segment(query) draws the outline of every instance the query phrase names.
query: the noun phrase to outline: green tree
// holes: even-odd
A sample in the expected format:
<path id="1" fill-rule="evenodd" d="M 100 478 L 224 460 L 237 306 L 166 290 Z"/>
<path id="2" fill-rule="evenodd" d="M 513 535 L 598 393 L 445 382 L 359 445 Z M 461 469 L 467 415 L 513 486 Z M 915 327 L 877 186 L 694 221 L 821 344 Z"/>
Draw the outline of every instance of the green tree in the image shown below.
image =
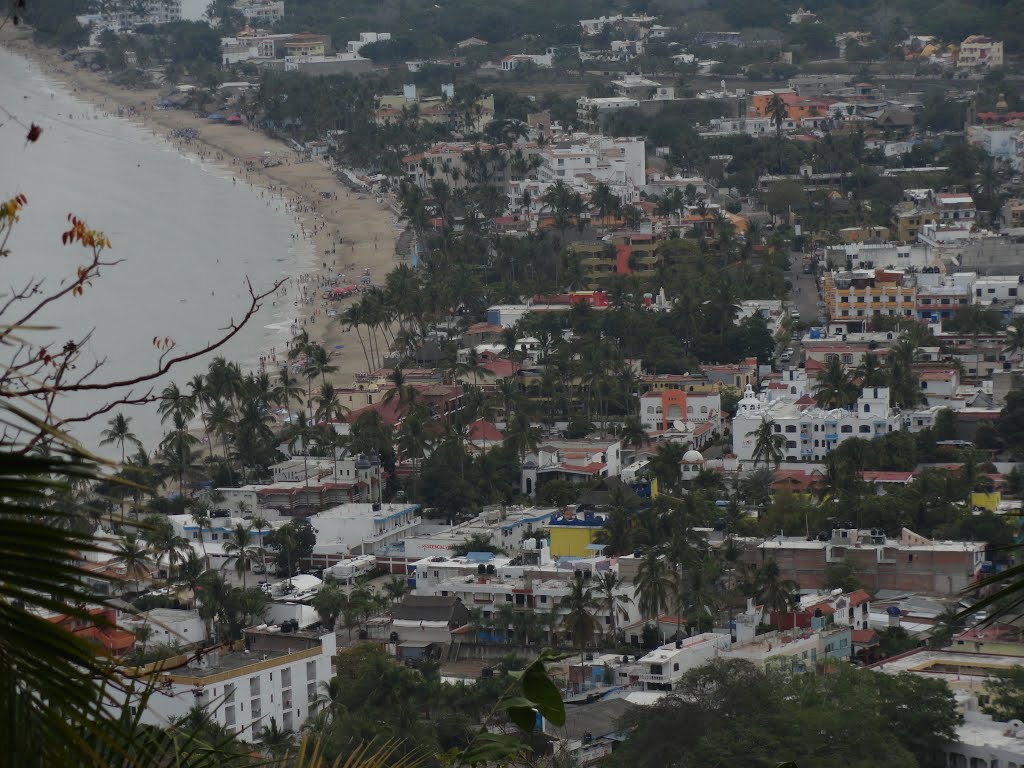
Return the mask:
<path id="1" fill-rule="evenodd" d="M 638 607 L 641 614 L 644 618 L 657 620 L 659 616 L 668 611 L 675 593 L 675 582 L 668 564 L 664 557 L 653 550 L 644 555 L 638 571 L 636 582 L 636 588 L 639 596 Z"/>
<path id="2" fill-rule="evenodd" d="M 559 605 L 566 612 L 561 618 L 561 627 L 572 636 L 574 644 L 579 648 L 581 656 L 581 667 L 584 667 L 584 651 L 588 644 L 592 643 L 600 628 L 594 614 L 600 609 L 600 604 L 582 577 L 581 573 L 570 583 L 569 592 L 561 598 Z"/>
<path id="3" fill-rule="evenodd" d="M 335 584 L 328 583 L 323 585 L 314 597 L 311 604 L 327 630 L 333 631 L 337 620 L 344 610 L 349 600 L 343 589 Z"/>
<path id="4" fill-rule="evenodd" d="M 239 523 L 235 525 L 227 539 L 223 544 L 223 548 L 228 557 L 223 567 L 233 560 L 235 570 L 242 580 L 242 588 L 246 589 L 246 574 L 249 569 L 249 559 L 257 553 L 257 549 L 251 545 L 251 540 L 253 529 L 251 525 Z"/>
<path id="5" fill-rule="evenodd" d="M 628 607 L 634 600 L 623 592 L 624 584 L 617 573 L 609 571 L 602 574 L 596 581 L 596 587 L 598 594 L 598 602 L 603 609 L 608 612 L 610 619 L 610 631 L 613 641 L 618 641 L 618 618 L 626 619 L 629 614 Z"/>
<path id="6" fill-rule="evenodd" d="M 983 711 L 990 715 L 999 722 L 1005 722 L 1015 719 L 1019 720 L 1024 719 L 1024 668 L 1018 666 L 998 671 L 986 680 L 986 689 L 989 695 L 989 702 L 982 706 Z"/>
<path id="7" fill-rule="evenodd" d="M 775 431 L 776 425 L 775 421 L 766 416 L 761 421 L 758 427 L 746 436 L 754 438 L 754 449 L 751 456 L 755 469 L 762 461 L 765 465 L 772 464 L 777 468 L 784 457 L 785 438 L 782 434 Z"/>

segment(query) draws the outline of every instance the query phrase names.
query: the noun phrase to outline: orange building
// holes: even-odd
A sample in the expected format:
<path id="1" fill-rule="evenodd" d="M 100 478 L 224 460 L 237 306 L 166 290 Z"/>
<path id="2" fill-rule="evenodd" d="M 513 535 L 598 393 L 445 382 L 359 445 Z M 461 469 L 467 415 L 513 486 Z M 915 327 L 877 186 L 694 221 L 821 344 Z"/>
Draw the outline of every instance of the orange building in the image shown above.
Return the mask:
<path id="1" fill-rule="evenodd" d="M 778 96 L 786 104 L 786 115 L 789 119 L 798 120 L 809 117 L 822 117 L 828 115 L 828 106 L 825 102 L 804 98 L 791 89 L 773 89 L 775 90 L 755 91 L 751 99 L 751 111 L 754 116 L 763 117 L 771 117 L 771 111 L 769 106 L 774 96 Z"/>

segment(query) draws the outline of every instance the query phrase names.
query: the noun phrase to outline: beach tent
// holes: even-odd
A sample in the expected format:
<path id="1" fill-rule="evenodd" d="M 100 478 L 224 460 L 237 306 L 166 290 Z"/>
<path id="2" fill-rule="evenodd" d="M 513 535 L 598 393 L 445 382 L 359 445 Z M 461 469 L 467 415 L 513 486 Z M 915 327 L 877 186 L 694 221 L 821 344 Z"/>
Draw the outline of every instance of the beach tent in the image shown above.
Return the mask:
<path id="1" fill-rule="evenodd" d="M 231 125 L 242 125 L 242 118 L 239 114 L 235 114 L 229 117 L 228 117 L 226 122 Z"/>
<path id="2" fill-rule="evenodd" d="M 208 120 L 212 122 L 221 122 L 225 120 L 224 116 L 218 113 L 212 113 L 208 115 Z"/>

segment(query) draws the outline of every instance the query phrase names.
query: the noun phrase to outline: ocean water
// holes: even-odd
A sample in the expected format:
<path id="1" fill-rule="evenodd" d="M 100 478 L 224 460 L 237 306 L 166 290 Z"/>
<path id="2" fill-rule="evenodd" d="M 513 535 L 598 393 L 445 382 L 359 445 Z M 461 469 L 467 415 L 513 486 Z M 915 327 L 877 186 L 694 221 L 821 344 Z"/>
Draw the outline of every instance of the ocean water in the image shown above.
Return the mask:
<path id="1" fill-rule="evenodd" d="M 44 129 L 39 142 L 27 145 L 23 127 L 0 111 L 0 200 L 22 192 L 29 201 L 8 244 L 13 255 L 0 265 L 0 298 L 34 278 L 44 278 L 52 289 L 89 255 L 79 246 L 63 247 L 60 236 L 71 212 L 108 235 L 113 246 L 107 257 L 122 263 L 103 270 L 101 278 L 79 298 L 63 300 L 38 318 L 58 328 L 48 334 L 60 344 L 94 330 L 82 363 L 106 360 L 96 380 L 115 380 L 155 369 L 160 353 L 153 345 L 154 337 L 174 339 L 178 353 L 194 349 L 218 337 L 232 319 L 238 320 L 248 308 L 247 276 L 259 292 L 271 286 L 276 278 L 297 274 L 312 261 L 311 249 L 291 237 L 295 224 L 280 200 L 269 201 L 247 185 L 233 184 L 230 171 L 189 156 L 150 131 L 125 120 L 101 114 L 78 99 L 23 58 L 0 48 L 0 106 L 24 124 L 36 123 Z M 240 333 L 216 352 L 251 368 L 271 345 L 283 346 L 288 334 L 287 302 L 279 300 L 277 309 L 268 304 Z M 151 451 L 164 433 L 153 405 L 123 408 L 138 436 Z M 55 411 L 69 417 L 100 405 L 105 395 L 81 392 L 56 403 Z M 88 447 L 112 457 L 116 449 L 98 447 L 99 433 L 106 425 L 104 418 L 74 427 L 72 433 Z M 204 370 L 211 356 L 176 367 L 170 376 L 182 386 L 195 372 Z M 158 392 L 170 378 L 151 384 Z"/>

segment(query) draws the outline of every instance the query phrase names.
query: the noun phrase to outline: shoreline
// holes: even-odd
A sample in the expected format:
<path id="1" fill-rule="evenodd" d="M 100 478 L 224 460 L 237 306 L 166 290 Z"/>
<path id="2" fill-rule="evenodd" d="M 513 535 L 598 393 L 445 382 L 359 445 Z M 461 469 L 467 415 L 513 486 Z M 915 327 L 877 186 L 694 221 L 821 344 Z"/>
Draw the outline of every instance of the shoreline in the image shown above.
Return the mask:
<path id="1" fill-rule="evenodd" d="M 291 338 L 304 330 L 330 352 L 337 372 L 328 377 L 338 387 L 351 387 L 355 375 L 365 370 L 365 361 L 355 333 L 327 316 L 328 308 L 342 312 L 347 304 L 320 299 L 324 282 L 345 275 L 345 282 L 356 283 L 367 273 L 374 285 L 381 285 L 389 271 L 402 262 L 394 252 L 401 233 L 396 213 L 385 197 L 381 203 L 373 194 L 354 191 L 324 161 L 299 159 L 293 148 L 251 127 L 212 124 L 186 110 L 154 108 L 161 97 L 160 88 L 126 89 L 108 82 L 103 74 L 77 68 L 64 61 L 56 50 L 37 45 L 25 28 L 0 30 L 0 46 L 35 63 L 46 77 L 65 87 L 74 97 L 110 115 L 128 120 L 170 145 L 191 162 L 198 160 L 202 171 L 230 175 L 233 182 L 250 186 L 292 218 L 294 247 L 306 251 L 297 253 L 295 266 L 281 273 L 289 278 L 263 317 L 254 318 L 264 329 L 264 348 L 252 351 L 253 368 L 271 371 L 287 359 L 287 345 Z M 269 154 L 284 162 L 265 168 L 259 160 Z M 293 308 L 282 313 L 280 304 L 291 301 Z M 269 340 L 276 333 L 281 343 Z"/>

